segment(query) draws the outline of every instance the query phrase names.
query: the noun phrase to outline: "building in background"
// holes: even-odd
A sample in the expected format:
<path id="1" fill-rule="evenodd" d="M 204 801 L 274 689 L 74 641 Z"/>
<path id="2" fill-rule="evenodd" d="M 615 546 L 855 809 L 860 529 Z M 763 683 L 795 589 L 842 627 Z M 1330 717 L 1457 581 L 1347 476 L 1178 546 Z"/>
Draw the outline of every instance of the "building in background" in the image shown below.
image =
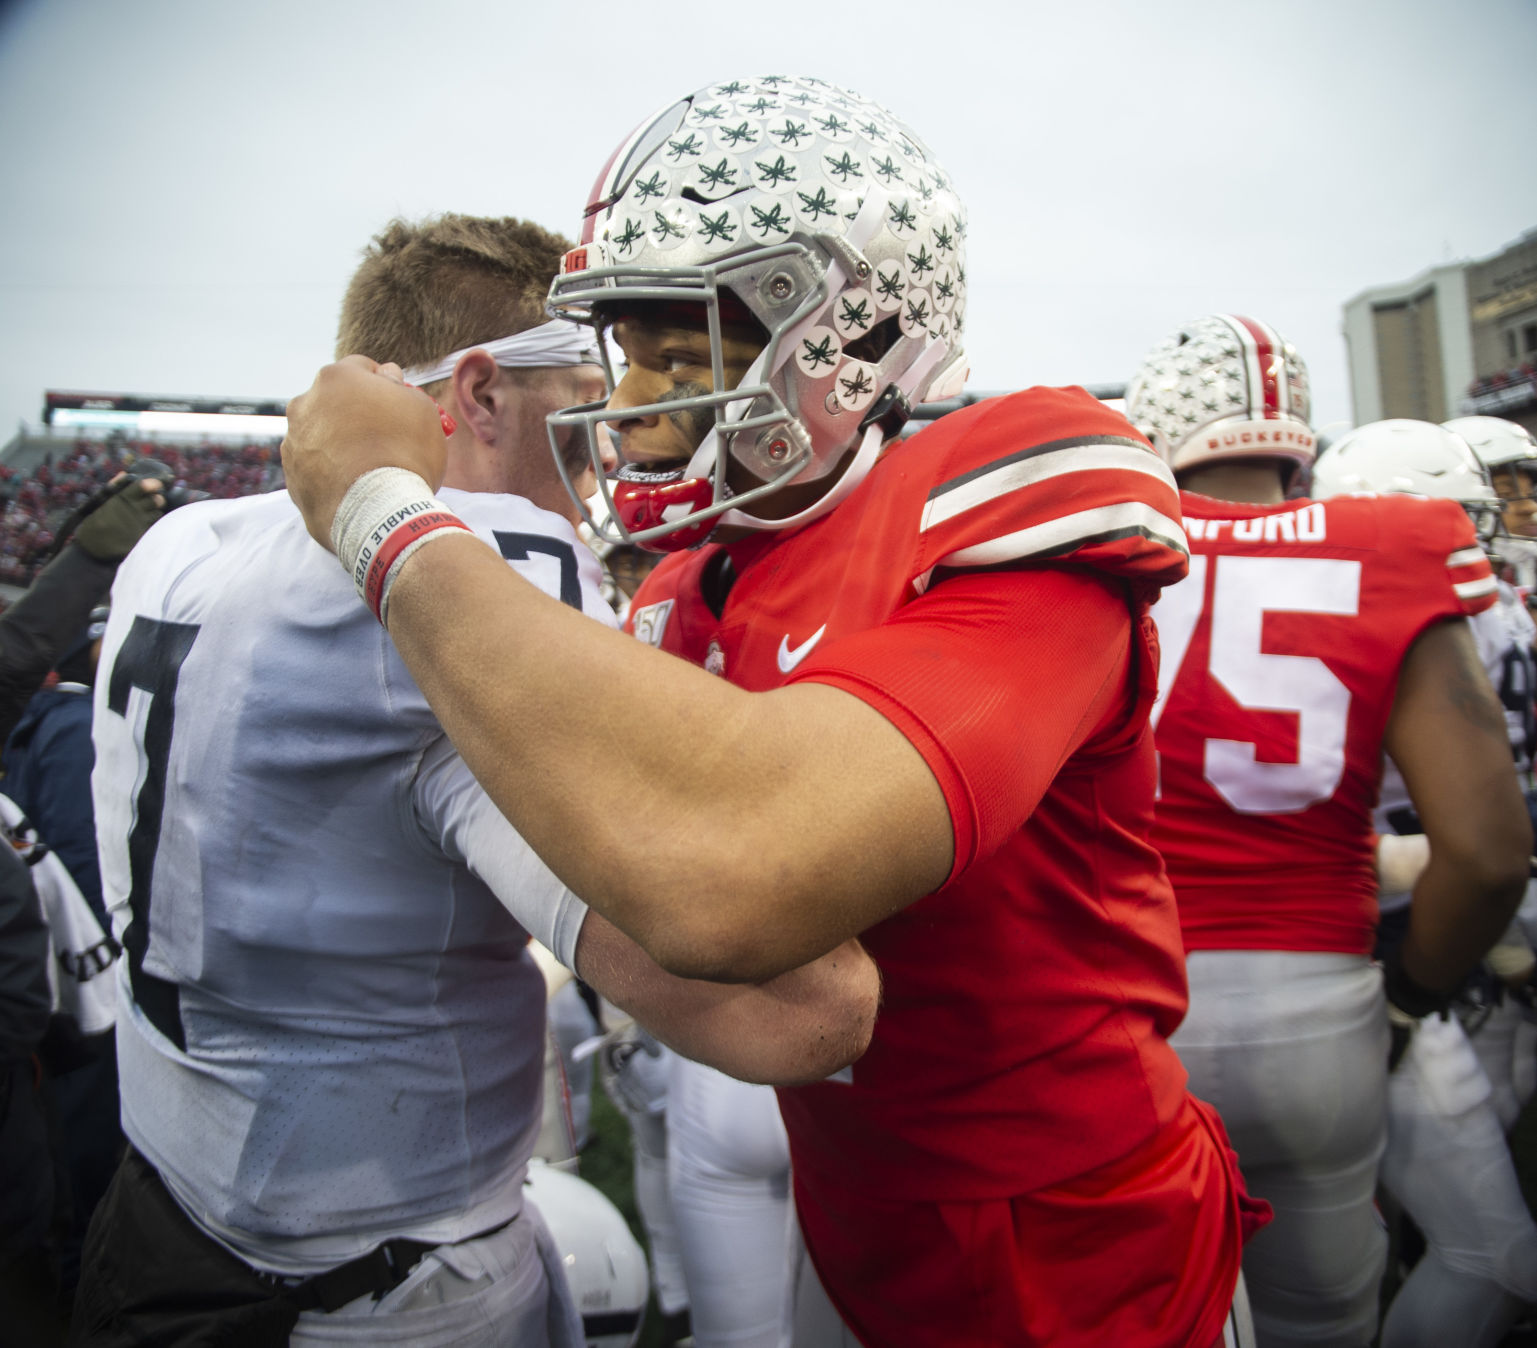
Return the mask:
<path id="1" fill-rule="evenodd" d="M 1344 330 L 1349 362 L 1354 418 L 1357 425 L 1394 416 L 1438 422 L 1463 414 L 1497 415 L 1537 430 L 1537 228 L 1488 258 L 1435 267 L 1408 282 L 1366 290 L 1344 305 Z"/>

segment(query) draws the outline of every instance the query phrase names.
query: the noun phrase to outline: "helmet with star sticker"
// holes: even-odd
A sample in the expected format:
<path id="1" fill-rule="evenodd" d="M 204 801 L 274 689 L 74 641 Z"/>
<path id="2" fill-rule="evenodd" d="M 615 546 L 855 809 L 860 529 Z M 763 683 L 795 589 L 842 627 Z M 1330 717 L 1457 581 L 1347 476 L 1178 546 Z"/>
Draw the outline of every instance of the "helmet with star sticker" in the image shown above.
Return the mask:
<path id="1" fill-rule="evenodd" d="M 767 530 L 797 526 L 826 512 L 857 485 L 918 402 L 952 397 L 964 382 L 965 214 L 947 175 L 921 140 L 881 105 L 817 79 L 768 76 L 709 85 L 649 118 L 615 152 L 594 186 L 580 238 L 549 293 L 551 313 L 601 326 L 639 305 L 688 305 L 708 323 L 714 387 L 623 412 L 596 403 L 551 417 L 551 427 L 584 426 L 595 462 L 601 437 L 625 417 L 693 415 L 708 427 L 687 465 L 656 472 L 631 464 L 602 489 L 613 511 L 600 530 L 662 550 L 695 545 L 720 524 Z M 765 343 L 735 386 L 725 378 L 721 333 L 732 323 L 749 323 Z M 826 482 L 811 504 L 781 517 L 765 500 L 786 486 Z"/>
<path id="2" fill-rule="evenodd" d="M 1175 473 L 1227 460 L 1274 460 L 1293 468 L 1312 462 L 1316 439 L 1308 423 L 1310 406 L 1307 370 L 1296 349 L 1265 323 L 1241 315 L 1215 314 L 1185 324 L 1152 349 L 1126 390 L 1126 416 L 1151 442 Z"/>

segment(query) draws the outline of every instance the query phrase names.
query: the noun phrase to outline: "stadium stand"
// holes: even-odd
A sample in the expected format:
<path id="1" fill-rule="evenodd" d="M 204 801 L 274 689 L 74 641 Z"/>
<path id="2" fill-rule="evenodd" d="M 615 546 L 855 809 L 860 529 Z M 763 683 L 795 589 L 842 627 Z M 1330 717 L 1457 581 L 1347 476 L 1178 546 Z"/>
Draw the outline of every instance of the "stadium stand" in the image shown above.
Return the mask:
<path id="1" fill-rule="evenodd" d="M 281 482 L 277 439 L 233 441 L 212 438 L 151 437 L 114 431 L 106 435 L 73 437 L 21 435 L 0 451 L 0 599 L 8 600 L 30 583 L 54 541 L 56 530 L 73 510 L 119 472 L 145 456 L 159 460 L 174 470 L 178 484 L 224 499 L 273 489 Z"/>

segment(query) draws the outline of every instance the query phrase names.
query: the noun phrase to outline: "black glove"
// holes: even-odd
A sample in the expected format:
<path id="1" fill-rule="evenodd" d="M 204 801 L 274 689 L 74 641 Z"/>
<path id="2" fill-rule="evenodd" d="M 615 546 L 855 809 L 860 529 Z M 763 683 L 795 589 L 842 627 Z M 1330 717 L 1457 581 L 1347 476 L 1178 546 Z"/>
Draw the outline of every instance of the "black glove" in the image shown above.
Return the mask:
<path id="1" fill-rule="evenodd" d="M 110 563 L 120 562 L 163 512 L 164 506 L 156 504 L 154 495 L 143 490 L 140 476 L 131 476 L 114 487 L 83 516 L 75 530 L 72 541 L 90 556 L 99 561 Z"/>
<path id="2" fill-rule="evenodd" d="M 1384 991 L 1387 999 L 1391 1038 L 1388 1062 L 1389 1073 L 1397 1068 L 1408 1049 L 1416 1023 L 1426 1015 L 1447 1013 L 1450 999 L 1425 987 L 1410 976 L 1402 966 L 1401 942 L 1387 954 L 1383 962 Z"/>
<path id="3" fill-rule="evenodd" d="M 1388 1014 L 1390 1030 L 1390 1046 L 1388 1058 L 1388 1073 L 1393 1073 L 1399 1066 L 1408 1049 L 1415 1030 L 1419 1022 L 1389 1003 Z"/>

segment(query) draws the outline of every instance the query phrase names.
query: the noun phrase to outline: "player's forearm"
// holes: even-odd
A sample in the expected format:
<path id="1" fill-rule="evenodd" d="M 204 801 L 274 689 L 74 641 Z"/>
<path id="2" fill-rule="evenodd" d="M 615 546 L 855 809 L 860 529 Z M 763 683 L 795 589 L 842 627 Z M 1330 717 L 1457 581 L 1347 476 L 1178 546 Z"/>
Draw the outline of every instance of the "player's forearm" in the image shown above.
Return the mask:
<path id="1" fill-rule="evenodd" d="M 583 978 L 677 1052 L 743 1080 L 772 1085 L 790 1085 L 823 1079 L 857 1059 L 868 1047 L 878 1006 L 880 985 L 877 969 L 859 943 L 850 941 L 810 964 L 760 984 L 722 984 L 674 977 L 659 968 L 627 937 L 596 914 L 589 914 L 578 945 L 577 959 Z"/>
<path id="2" fill-rule="evenodd" d="M 753 695 L 587 619 L 528 586 L 479 542 L 457 537 L 434 542 L 410 558 L 390 595 L 390 634 L 445 729 L 492 800 L 562 880 L 675 973 L 724 979 L 761 979 L 805 963 L 941 882 L 948 868 L 948 816 L 922 760 L 885 720 L 844 693 L 814 686 Z M 936 846 L 936 810 L 946 835 Z"/>
<path id="3" fill-rule="evenodd" d="M 38 575 L 29 589 L 0 618 L 0 741 L 12 731 L 23 710 L 69 642 L 84 629 L 92 608 L 105 600 L 117 568 L 116 563 L 99 561 L 71 543 Z"/>
<path id="4" fill-rule="evenodd" d="M 1527 872 L 1525 851 L 1514 844 L 1493 848 L 1491 856 L 1451 858 L 1436 851 L 1433 841 L 1430 860 L 1414 888 L 1409 929 L 1402 948 L 1403 967 L 1410 977 L 1430 991 L 1449 995 L 1505 931 L 1524 894 Z"/>
<path id="5" fill-rule="evenodd" d="M 1410 928 L 1401 951 L 1404 971 L 1431 992 L 1449 993 L 1503 931 L 1524 890 L 1532 839 L 1530 820 L 1513 769 L 1504 715 L 1479 659 L 1466 623 L 1448 621 L 1425 630 L 1402 663 L 1384 746 L 1402 773 L 1429 843 L 1430 859 L 1413 890 Z"/>

